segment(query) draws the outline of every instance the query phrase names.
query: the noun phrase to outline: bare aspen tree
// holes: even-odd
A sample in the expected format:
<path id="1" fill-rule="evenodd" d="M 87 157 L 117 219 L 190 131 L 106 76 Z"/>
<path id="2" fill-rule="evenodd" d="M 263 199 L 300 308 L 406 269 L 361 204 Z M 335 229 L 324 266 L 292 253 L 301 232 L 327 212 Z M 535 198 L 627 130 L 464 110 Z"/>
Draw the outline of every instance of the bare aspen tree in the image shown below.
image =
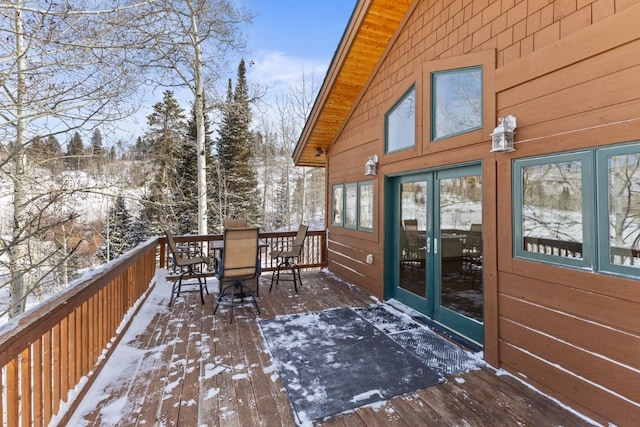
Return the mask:
<path id="1" fill-rule="evenodd" d="M 192 93 L 196 122 L 196 152 L 198 176 L 198 234 L 207 234 L 207 212 L 206 151 L 211 148 L 205 146 L 205 88 L 213 88 L 220 77 L 220 72 L 226 69 L 226 61 L 229 53 L 244 48 L 244 42 L 238 31 L 238 25 L 250 21 L 250 15 L 243 9 L 236 7 L 232 0 L 159 0 L 148 8 L 147 17 L 138 22 L 137 30 L 150 40 L 143 46 L 145 50 L 138 64 L 153 69 L 155 74 L 152 82 L 160 86 L 179 87 L 187 88 Z"/>
<path id="2" fill-rule="evenodd" d="M 308 195 L 318 187 L 324 189 L 324 180 L 314 183 L 312 188 L 309 184 L 310 177 L 317 173 L 318 168 L 309 168 L 305 167 L 297 170 L 293 168 L 292 156 L 307 118 L 311 111 L 316 96 L 320 86 L 314 71 L 307 73 L 303 71 L 300 79 L 297 83 L 290 85 L 284 97 L 276 99 L 277 119 L 277 132 L 280 138 L 282 150 L 285 156 L 283 163 L 283 177 L 286 181 L 285 185 L 286 191 L 290 198 L 287 203 L 287 227 L 291 228 L 294 212 L 292 204 L 294 197 L 294 183 L 290 182 L 293 178 L 298 184 L 297 192 L 295 192 L 299 208 L 296 213 L 295 223 L 309 223 L 312 218 L 307 218 L 307 212 L 311 213 L 317 210 L 314 206 L 318 203 L 324 204 L 324 200 L 319 201 L 314 197 L 313 206 L 309 206 Z"/>
<path id="3" fill-rule="evenodd" d="M 7 259 L 10 273 L 10 300 L 9 317 L 14 317 L 24 311 L 27 292 L 26 274 L 31 269 L 29 243 L 32 237 L 44 233 L 43 228 L 52 226 L 41 221 L 44 206 L 52 206 L 52 194 L 41 193 L 32 184 L 31 167 L 27 153 L 28 144 L 39 136 L 50 136 L 123 118 L 129 114 L 121 102 L 135 93 L 139 83 L 135 79 L 140 75 L 127 67 L 127 48 L 140 44 L 124 31 L 132 13 L 147 2 L 115 2 L 68 1 L 62 2 L 14 0 L 0 2 L 0 36 L 3 41 L 0 45 L 0 135 L 2 155 L 0 165 L 3 174 L 11 179 L 13 216 L 11 236 L 2 238 L 0 254 Z"/>

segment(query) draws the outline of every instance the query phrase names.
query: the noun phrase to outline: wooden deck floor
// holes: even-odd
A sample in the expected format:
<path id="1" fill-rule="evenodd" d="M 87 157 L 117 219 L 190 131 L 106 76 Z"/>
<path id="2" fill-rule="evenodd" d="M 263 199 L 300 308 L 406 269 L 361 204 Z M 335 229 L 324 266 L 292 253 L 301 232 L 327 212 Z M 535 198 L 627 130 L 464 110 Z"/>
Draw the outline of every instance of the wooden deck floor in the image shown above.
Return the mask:
<path id="1" fill-rule="evenodd" d="M 197 293 L 179 298 L 172 308 L 167 307 L 169 296 L 168 283 L 159 283 L 134 319 L 133 324 L 100 374 L 68 425 L 177 426 L 292 426 L 296 424 L 286 393 L 263 342 L 253 307 L 238 309 L 234 324 L 229 325 L 227 310 L 212 316 L 214 297 L 209 296 L 205 305 L 201 305 Z M 388 401 L 329 418 L 315 424 L 319 426 L 561 426 L 581 426 L 589 424 L 506 375 L 498 375 L 489 367 L 448 378 L 442 384 L 394 398 Z M 279 315 L 323 310 L 334 307 L 370 305 L 375 302 L 368 294 L 351 285 L 343 283 L 320 271 L 303 271 L 304 286 L 295 294 L 289 282 L 268 293 L 269 274 L 263 276 L 260 297 L 261 318 L 268 319 Z"/>

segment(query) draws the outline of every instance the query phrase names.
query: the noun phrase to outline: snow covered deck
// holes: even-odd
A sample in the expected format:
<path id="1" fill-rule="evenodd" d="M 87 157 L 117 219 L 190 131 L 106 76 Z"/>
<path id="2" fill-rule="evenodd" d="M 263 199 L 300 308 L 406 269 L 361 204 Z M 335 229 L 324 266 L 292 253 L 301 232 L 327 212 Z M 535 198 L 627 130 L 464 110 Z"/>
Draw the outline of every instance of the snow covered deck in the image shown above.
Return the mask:
<path id="1" fill-rule="evenodd" d="M 263 341 L 257 322 L 257 315 L 252 307 L 237 309 L 234 323 L 229 326 L 227 310 L 212 315 L 214 296 L 210 295 L 202 306 L 198 294 L 185 294 L 168 308 L 170 284 L 160 279 L 133 319 L 132 323 L 67 425 L 224 426 L 290 426 L 296 424 L 285 389 Z M 315 425 L 340 426 L 488 425 L 577 426 L 590 424 L 507 375 L 500 375 L 488 366 L 448 378 L 444 383 L 326 419 Z M 303 270 L 303 285 L 298 294 L 294 294 L 291 283 L 284 283 L 268 293 L 270 274 L 263 275 L 259 302 L 262 320 L 281 315 L 317 311 L 337 307 L 363 307 L 377 302 L 364 292 L 320 270 Z"/>

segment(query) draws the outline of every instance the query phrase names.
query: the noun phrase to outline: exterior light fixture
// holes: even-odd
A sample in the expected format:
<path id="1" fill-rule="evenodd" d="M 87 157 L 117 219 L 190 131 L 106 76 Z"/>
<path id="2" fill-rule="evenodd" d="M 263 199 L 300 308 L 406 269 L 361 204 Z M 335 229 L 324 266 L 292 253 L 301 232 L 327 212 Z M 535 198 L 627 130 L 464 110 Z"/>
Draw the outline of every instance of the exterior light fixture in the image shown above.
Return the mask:
<path id="1" fill-rule="evenodd" d="M 315 157 L 319 157 L 323 155 L 323 151 L 322 148 L 318 147 L 317 147 L 314 154 Z"/>
<path id="2" fill-rule="evenodd" d="M 497 127 L 496 127 L 491 135 L 492 139 L 492 152 L 510 152 L 515 150 L 514 146 L 514 139 L 516 124 L 516 117 L 509 115 L 503 118 L 499 118 Z"/>
<path id="3" fill-rule="evenodd" d="M 377 155 L 374 155 L 369 157 L 367 162 L 365 164 L 365 175 L 368 176 L 375 176 L 378 162 L 378 158 Z"/>

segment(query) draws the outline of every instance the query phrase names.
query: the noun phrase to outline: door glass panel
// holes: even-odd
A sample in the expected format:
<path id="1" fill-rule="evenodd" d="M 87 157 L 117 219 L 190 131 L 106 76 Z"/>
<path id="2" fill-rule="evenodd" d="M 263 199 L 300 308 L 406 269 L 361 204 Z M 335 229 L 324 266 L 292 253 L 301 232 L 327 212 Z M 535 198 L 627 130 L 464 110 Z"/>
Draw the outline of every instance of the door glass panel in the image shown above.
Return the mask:
<path id="1" fill-rule="evenodd" d="M 426 298 L 426 261 L 425 257 L 427 245 L 426 237 L 427 181 L 417 181 L 400 184 L 400 211 L 398 228 L 399 244 L 399 286 L 404 289 L 421 297 Z"/>
<path id="2" fill-rule="evenodd" d="M 440 239 L 439 247 L 441 280 L 440 285 L 440 305 L 453 311 L 481 322 L 483 321 L 483 263 L 482 210 L 482 184 L 480 175 L 468 175 L 439 180 L 440 210 L 439 209 L 440 227 L 439 233 Z"/>

